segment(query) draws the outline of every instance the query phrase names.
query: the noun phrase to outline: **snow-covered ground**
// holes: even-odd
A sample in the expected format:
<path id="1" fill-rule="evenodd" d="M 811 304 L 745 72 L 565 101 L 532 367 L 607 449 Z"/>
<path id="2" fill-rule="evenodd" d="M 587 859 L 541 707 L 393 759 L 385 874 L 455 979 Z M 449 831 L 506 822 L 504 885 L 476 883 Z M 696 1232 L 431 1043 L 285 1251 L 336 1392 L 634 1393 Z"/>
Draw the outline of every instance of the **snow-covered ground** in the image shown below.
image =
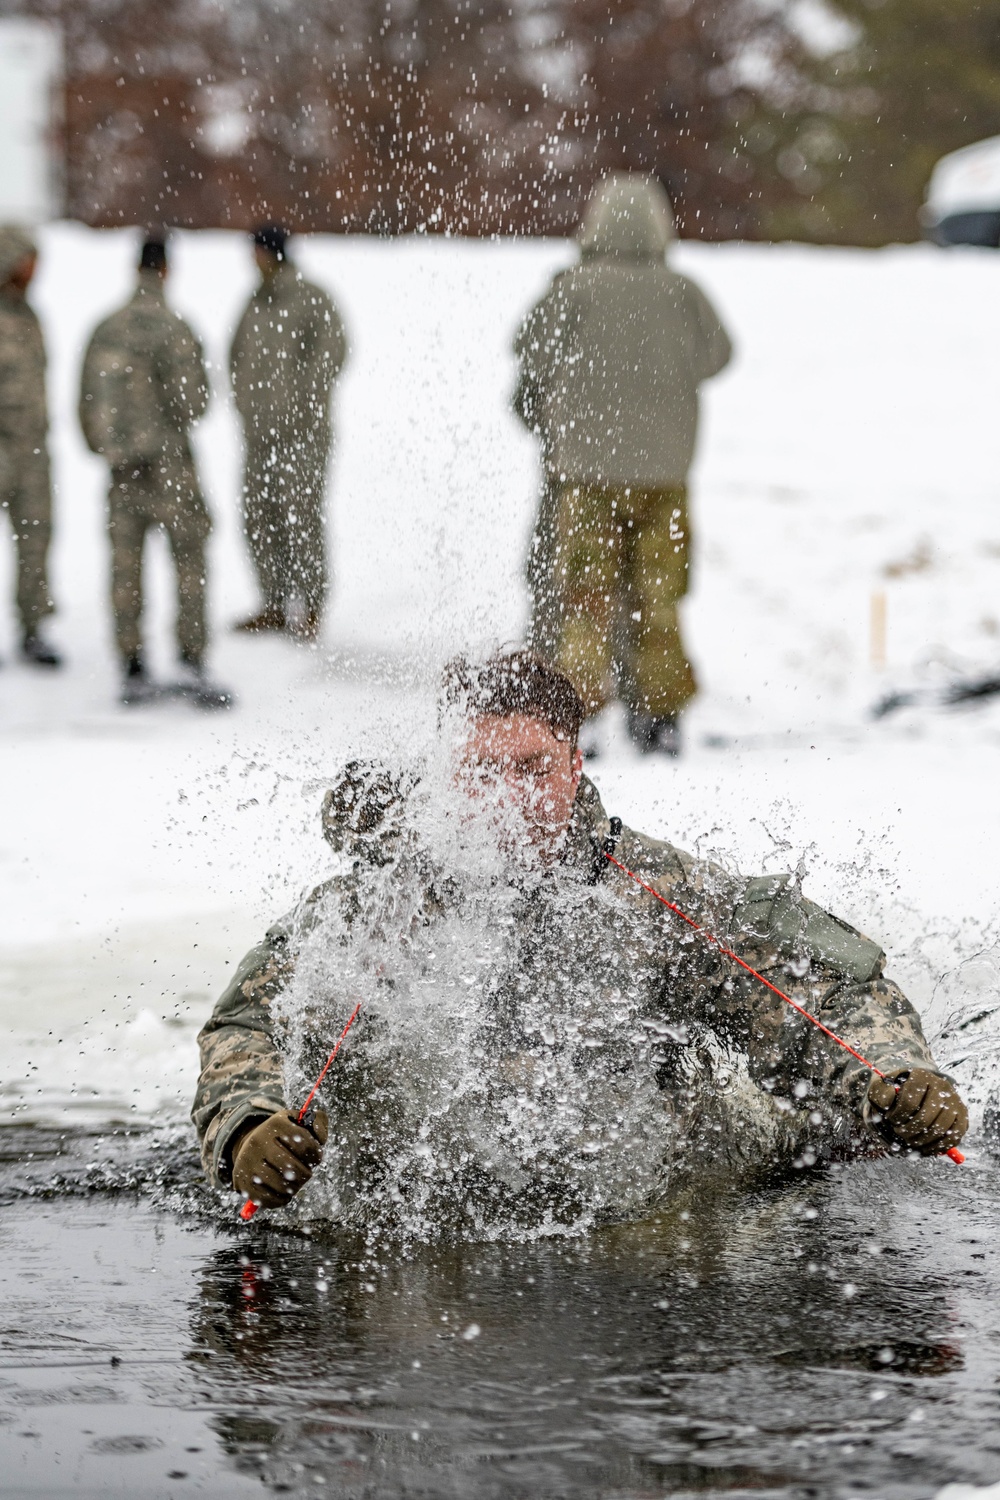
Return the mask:
<path id="1" fill-rule="evenodd" d="M 118 708 L 106 584 L 102 465 L 86 452 L 75 421 L 76 379 L 88 331 L 129 289 L 134 237 L 62 225 L 48 229 L 35 293 L 52 356 L 53 451 L 58 492 L 54 580 L 60 611 L 51 631 L 69 657 L 68 671 L 43 677 L 16 663 L 9 542 L 0 538 L 0 724 L 1 1013 L 9 1036 L 1 1078 L 5 1114 L 103 1120 L 186 1109 L 195 1068 L 193 1035 L 233 961 L 326 865 L 316 817 L 321 786 L 348 752 L 404 744 L 429 732 L 434 673 L 453 650 L 517 638 L 526 613 L 521 564 L 538 484 L 533 444 L 506 409 L 514 371 L 508 348 L 519 318 L 571 252 L 564 243 L 473 243 L 315 238 L 298 244 L 302 267 L 334 293 L 348 321 L 353 353 L 338 396 L 330 530 L 337 594 L 321 649 L 232 637 L 225 626 L 255 601 L 237 520 L 238 440 L 224 375 L 226 342 L 253 280 L 246 241 L 226 233 L 178 236 L 169 296 L 206 341 L 216 400 L 196 439 L 216 528 L 212 545 L 213 669 L 240 697 L 231 715 L 203 717 L 178 703 L 130 712 Z M 735 364 L 707 388 L 694 492 L 698 564 L 685 618 L 703 690 L 687 721 L 688 753 L 678 765 L 639 760 L 609 721 L 609 749 L 593 771 L 610 808 L 651 832 L 715 851 L 744 870 L 807 867 L 807 890 L 879 939 L 935 1032 L 956 1007 L 977 1015 L 1000 1003 L 997 836 L 1000 703 L 947 713 L 922 709 L 873 724 L 865 711 L 890 685 L 956 668 L 975 672 L 1000 666 L 1000 425 L 996 418 L 996 351 L 1000 346 L 1000 259 L 990 252 L 683 245 L 675 258 L 715 299 L 738 344 Z M 170 581 L 163 547 L 154 547 L 150 615 L 157 662 L 169 661 Z M 886 596 L 888 667 L 871 664 L 871 613 L 873 594 Z M 972 1032 L 981 1094 L 1000 1035 L 988 1020 Z"/>

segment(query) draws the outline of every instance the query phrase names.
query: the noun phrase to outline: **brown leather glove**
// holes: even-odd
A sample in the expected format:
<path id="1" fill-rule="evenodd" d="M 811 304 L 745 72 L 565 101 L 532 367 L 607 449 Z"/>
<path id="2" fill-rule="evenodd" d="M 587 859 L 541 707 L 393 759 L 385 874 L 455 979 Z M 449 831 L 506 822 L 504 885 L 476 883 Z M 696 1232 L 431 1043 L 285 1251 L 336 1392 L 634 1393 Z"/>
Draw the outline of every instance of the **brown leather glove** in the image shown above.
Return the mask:
<path id="1" fill-rule="evenodd" d="M 294 1114 L 288 1111 L 277 1112 L 245 1133 L 234 1150 L 232 1177 L 233 1186 L 260 1207 L 270 1208 L 284 1205 L 309 1179 L 315 1166 L 320 1162 L 328 1134 L 328 1120 L 324 1111 L 316 1110 L 309 1127 L 298 1123 Z"/>
<path id="2" fill-rule="evenodd" d="M 958 1145 L 968 1128 L 968 1112 L 953 1083 L 942 1076 L 927 1069 L 916 1067 L 910 1070 L 900 1069 L 884 1078 L 873 1076 L 868 1092 L 869 1099 L 877 1112 L 876 1121 L 884 1132 L 906 1147 L 928 1156 L 941 1154 Z"/>

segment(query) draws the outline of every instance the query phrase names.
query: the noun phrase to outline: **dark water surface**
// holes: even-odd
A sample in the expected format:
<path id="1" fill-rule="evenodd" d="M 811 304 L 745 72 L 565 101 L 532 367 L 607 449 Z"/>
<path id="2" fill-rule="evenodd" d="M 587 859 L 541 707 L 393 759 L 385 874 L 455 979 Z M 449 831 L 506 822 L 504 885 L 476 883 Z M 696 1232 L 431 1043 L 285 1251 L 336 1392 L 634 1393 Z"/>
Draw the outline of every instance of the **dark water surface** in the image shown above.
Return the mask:
<path id="1" fill-rule="evenodd" d="M 189 1184 L 195 1169 L 185 1135 L 111 1140 L 24 1130 L 0 1132 L 0 1458 L 0 1495 L 332 1495 L 348 1497 L 615 1497 L 930 1497 L 948 1480 L 1000 1480 L 1000 1272 L 996 1253 L 1000 1182 L 987 1156 L 958 1169 L 945 1162 L 880 1162 L 808 1177 L 752 1194 L 695 1197 L 652 1222 L 604 1229 L 584 1239 L 519 1245 L 383 1246 L 374 1254 L 336 1232 L 292 1235 L 262 1222 L 243 1230 Z"/>

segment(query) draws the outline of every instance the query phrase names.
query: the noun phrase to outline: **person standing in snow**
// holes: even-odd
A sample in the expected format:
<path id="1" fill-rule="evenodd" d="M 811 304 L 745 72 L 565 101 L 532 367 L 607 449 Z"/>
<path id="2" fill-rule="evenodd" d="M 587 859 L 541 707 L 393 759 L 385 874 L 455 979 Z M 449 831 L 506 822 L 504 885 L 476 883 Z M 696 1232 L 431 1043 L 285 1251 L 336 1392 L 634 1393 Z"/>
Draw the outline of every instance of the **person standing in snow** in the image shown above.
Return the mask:
<path id="1" fill-rule="evenodd" d="M 82 371 L 79 415 L 86 442 L 110 464 L 109 527 L 112 555 L 112 605 L 123 676 L 122 703 L 133 704 L 149 700 L 161 691 L 149 679 L 139 631 L 143 601 L 142 556 L 146 532 L 161 527 L 166 533 L 176 567 L 178 602 L 176 629 L 181 671 L 177 688 L 205 706 L 226 705 L 230 695 L 210 684 L 205 675 L 206 627 L 206 543 L 211 527 L 189 440 L 189 430 L 203 415 L 209 402 L 209 386 L 200 343 L 188 324 L 168 307 L 164 295 L 168 266 L 165 240 L 150 237 L 142 245 L 136 289 L 128 304 L 97 326 L 86 352 Z"/>
<path id="2" fill-rule="evenodd" d="M 711 303 L 696 285 L 664 263 L 674 230 L 670 201 L 657 179 L 616 173 L 596 187 L 580 227 L 580 263 L 559 275 L 524 322 L 514 342 L 520 370 L 514 410 L 541 441 L 546 484 L 529 566 L 535 586 L 534 644 L 550 652 L 581 690 L 589 716 L 598 713 L 614 694 L 614 675 L 627 706 L 630 735 L 641 752 L 679 753 L 678 718 L 697 688 L 679 631 L 678 604 L 689 588 L 689 530 L 687 479 L 695 448 L 700 383 L 723 369 L 731 357 L 731 343 Z"/>
<path id="3" fill-rule="evenodd" d="M 246 632 L 287 631 L 310 643 L 318 636 L 327 589 L 324 514 L 326 480 L 332 443 L 331 400 L 333 385 L 346 360 L 347 346 L 343 322 L 331 297 L 302 276 L 288 256 L 286 231 L 276 224 L 260 227 L 253 236 L 255 258 L 261 279 L 237 327 L 230 353 L 231 379 L 245 439 L 244 523 L 262 599 L 260 610 L 234 628 Z M 302 612 L 293 620 L 289 608 L 296 599 Z"/>
<path id="4" fill-rule="evenodd" d="M 28 233 L 15 225 L 0 228 L 0 506 L 10 519 L 17 551 L 16 603 L 21 625 L 21 656 L 30 664 L 51 668 L 60 666 L 60 658 L 39 632 L 42 619 L 53 610 L 47 575 L 47 559 L 52 527 L 52 500 L 47 438 L 48 421 L 45 376 L 45 351 L 39 319 L 26 298 L 37 264 L 37 247 Z"/>

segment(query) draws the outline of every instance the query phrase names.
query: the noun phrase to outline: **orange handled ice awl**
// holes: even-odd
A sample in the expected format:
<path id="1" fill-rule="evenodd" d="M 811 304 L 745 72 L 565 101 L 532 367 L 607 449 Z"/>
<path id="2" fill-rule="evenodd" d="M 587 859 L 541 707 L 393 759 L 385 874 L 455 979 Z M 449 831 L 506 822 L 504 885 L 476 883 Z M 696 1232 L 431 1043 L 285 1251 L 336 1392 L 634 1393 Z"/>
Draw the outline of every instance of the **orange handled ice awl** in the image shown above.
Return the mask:
<path id="1" fill-rule="evenodd" d="M 678 906 L 668 900 L 652 886 L 644 881 L 617 859 L 606 847 L 602 852 L 605 858 L 682 920 L 708 943 L 737 964 L 826 1035 L 834 1042 L 858 1060 L 873 1073 L 885 1081 L 886 1075 L 860 1053 L 741 958 L 705 928 L 699 925 Z M 964 1164 L 965 1156 L 956 1146 L 943 1153 L 957 1164 Z"/>
<path id="2" fill-rule="evenodd" d="M 360 1000 L 355 1007 L 327 1059 L 310 1092 L 296 1117 L 297 1123 L 303 1122 L 312 1102 L 320 1087 L 326 1074 L 336 1057 L 361 1008 Z M 248 1197 L 240 1211 L 240 1218 L 245 1221 L 252 1219 L 260 1206 Z"/>

